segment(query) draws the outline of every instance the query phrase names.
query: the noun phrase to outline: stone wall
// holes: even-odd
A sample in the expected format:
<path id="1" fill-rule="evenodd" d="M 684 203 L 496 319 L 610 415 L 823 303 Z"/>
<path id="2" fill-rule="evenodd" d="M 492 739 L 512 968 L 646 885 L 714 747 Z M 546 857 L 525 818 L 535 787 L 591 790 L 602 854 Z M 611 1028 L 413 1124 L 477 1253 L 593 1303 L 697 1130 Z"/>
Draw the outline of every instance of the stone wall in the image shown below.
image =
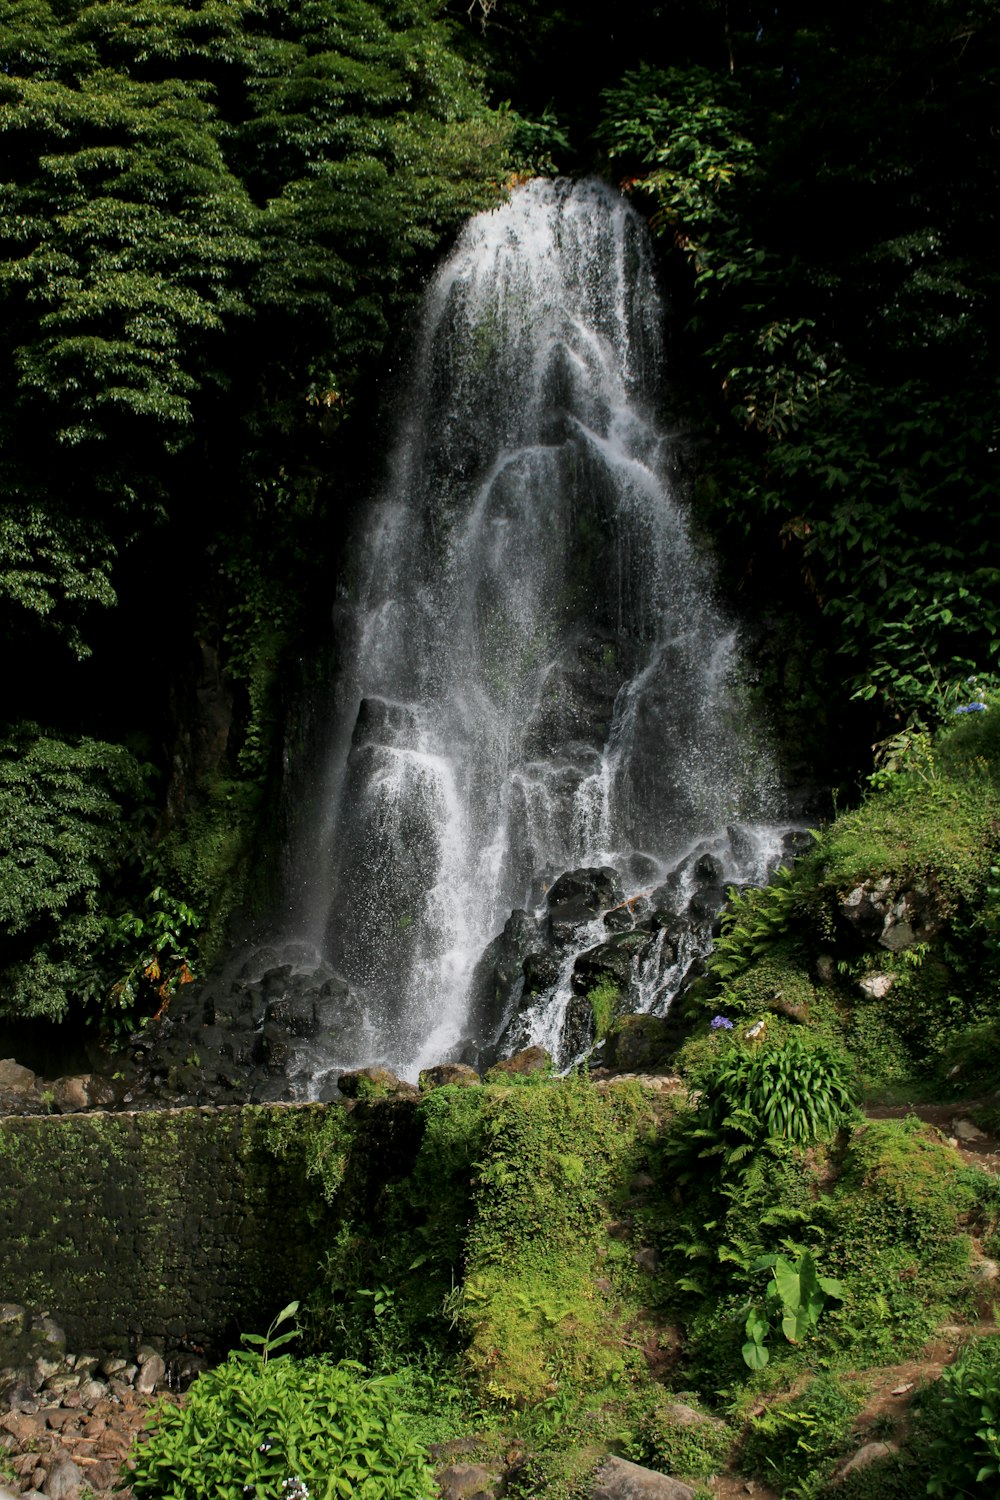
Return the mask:
<path id="1" fill-rule="evenodd" d="M 321 1128 L 328 1106 L 264 1106 L 256 1107 L 0 1118 L 0 1300 L 47 1310 L 65 1328 L 71 1348 L 125 1351 L 146 1340 L 171 1348 L 201 1346 L 218 1352 L 233 1342 L 241 1329 L 262 1329 L 286 1302 L 309 1292 L 333 1216 L 304 1170 L 306 1137 Z"/>

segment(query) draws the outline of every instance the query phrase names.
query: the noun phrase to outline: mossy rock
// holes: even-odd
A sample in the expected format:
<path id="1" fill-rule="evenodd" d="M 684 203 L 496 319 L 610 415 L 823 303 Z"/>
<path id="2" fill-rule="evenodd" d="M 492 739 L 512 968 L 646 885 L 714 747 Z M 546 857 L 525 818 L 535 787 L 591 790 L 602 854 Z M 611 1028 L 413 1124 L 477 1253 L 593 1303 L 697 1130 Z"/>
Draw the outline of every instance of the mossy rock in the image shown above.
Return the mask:
<path id="1" fill-rule="evenodd" d="M 362 1100 L 383 1098 L 393 1095 L 405 1094 L 415 1096 L 418 1092 L 414 1086 L 405 1082 L 388 1069 L 376 1065 L 342 1073 L 337 1080 L 339 1091 L 346 1098 Z"/>
<path id="2" fill-rule="evenodd" d="M 605 1036 L 601 1059 L 603 1065 L 632 1072 L 663 1066 L 670 1057 L 675 1034 L 674 1028 L 667 1018 L 643 1014 L 624 1016 L 615 1021 Z"/>
<path id="3" fill-rule="evenodd" d="M 546 1050 L 537 1046 L 532 1046 L 494 1064 L 485 1075 L 486 1082 L 501 1083 L 535 1075 L 546 1075 L 552 1072 L 552 1059 Z"/>
<path id="4" fill-rule="evenodd" d="M 418 1081 L 421 1093 L 447 1086 L 472 1087 L 481 1086 L 481 1079 L 476 1070 L 467 1064 L 447 1063 L 421 1070 Z"/>

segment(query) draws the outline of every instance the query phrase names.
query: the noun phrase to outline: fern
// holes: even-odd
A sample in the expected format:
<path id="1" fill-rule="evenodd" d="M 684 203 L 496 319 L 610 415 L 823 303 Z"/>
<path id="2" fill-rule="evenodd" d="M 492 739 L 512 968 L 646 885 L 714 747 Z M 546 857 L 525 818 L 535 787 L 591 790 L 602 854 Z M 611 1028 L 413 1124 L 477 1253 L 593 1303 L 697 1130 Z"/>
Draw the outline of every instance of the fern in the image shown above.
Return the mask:
<path id="1" fill-rule="evenodd" d="M 708 970 L 715 978 L 724 983 L 738 978 L 779 939 L 786 935 L 798 905 L 799 893 L 797 885 L 793 885 L 793 872 L 786 866 L 781 866 L 769 886 L 749 888 L 741 891 L 731 886 L 728 892 L 728 906 L 722 917 L 722 934 L 716 939 Z"/>

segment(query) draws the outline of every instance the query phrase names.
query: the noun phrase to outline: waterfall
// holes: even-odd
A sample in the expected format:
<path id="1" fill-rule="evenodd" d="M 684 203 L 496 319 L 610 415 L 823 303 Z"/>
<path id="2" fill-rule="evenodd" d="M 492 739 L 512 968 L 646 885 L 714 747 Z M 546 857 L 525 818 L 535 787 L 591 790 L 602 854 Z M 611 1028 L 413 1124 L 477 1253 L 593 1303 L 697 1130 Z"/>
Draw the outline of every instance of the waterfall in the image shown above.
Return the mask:
<path id="1" fill-rule="evenodd" d="M 385 479 L 355 546 L 336 607 L 339 661 L 321 812 L 297 857 L 301 879 L 289 925 L 310 963 L 320 956 L 350 987 L 327 1034 L 303 1046 L 299 1066 L 315 1075 L 379 1061 L 410 1077 L 427 1064 L 544 1039 L 565 1064 L 577 1048 L 560 1033 L 572 995 L 575 955 L 608 939 L 607 910 L 637 911 L 637 893 L 668 889 L 687 900 L 711 861 L 708 884 L 762 878 L 780 855 L 775 771 L 745 708 L 737 633 L 713 600 L 711 579 L 673 480 L 681 439 L 663 423 L 664 312 L 642 220 L 605 184 L 533 181 L 515 189 L 506 205 L 470 221 L 426 295 Z M 545 982 L 527 986 L 517 974 L 502 995 L 490 968 L 503 932 L 522 958 L 535 951 L 561 878 L 576 870 L 604 876 L 610 895 L 579 922 Z M 653 922 L 645 955 L 636 942 L 630 1005 L 663 1009 L 684 965 Z"/>

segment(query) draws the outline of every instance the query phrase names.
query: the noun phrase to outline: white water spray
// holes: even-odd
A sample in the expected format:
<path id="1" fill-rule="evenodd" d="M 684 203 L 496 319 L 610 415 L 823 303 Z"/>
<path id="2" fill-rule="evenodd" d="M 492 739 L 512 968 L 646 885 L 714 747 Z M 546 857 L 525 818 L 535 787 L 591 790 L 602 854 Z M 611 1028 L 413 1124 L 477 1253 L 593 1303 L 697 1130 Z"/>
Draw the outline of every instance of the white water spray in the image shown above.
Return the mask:
<path id="1" fill-rule="evenodd" d="M 595 183 L 535 182 L 517 189 L 506 206 L 472 220 L 429 289 L 385 491 L 373 506 L 342 602 L 337 718 L 325 780 L 329 805 L 300 861 L 303 887 L 293 926 L 346 977 L 357 1002 L 355 1025 L 325 1039 L 327 1069 L 381 1061 L 407 1075 L 457 1052 L 470 1034 L 470 984 L 476 962 L 515 908 L 536 907 L 546 886 L 568 868 L 614 865 L 628 893 L 664 875 L 692 848 L 736 823 L 763 827 L 776 815 L 772 764 L 752 736 L 739 697 L 739 655 L 731 624 L 720 615 L 671 478 L 677 447 L 660 424 L 663 313 L 642 221 L 612 188 Z M 520 1028 L 523 1039 L 556 1039 L 573 962 Z M 742 841 L 751 854 L 724 857 L 727 879 L 761 879 L 774 852 L 764 835 Z M 636 982 L 637 1004 L 660 1005 L 671 965 L 658 951 Z"/>

